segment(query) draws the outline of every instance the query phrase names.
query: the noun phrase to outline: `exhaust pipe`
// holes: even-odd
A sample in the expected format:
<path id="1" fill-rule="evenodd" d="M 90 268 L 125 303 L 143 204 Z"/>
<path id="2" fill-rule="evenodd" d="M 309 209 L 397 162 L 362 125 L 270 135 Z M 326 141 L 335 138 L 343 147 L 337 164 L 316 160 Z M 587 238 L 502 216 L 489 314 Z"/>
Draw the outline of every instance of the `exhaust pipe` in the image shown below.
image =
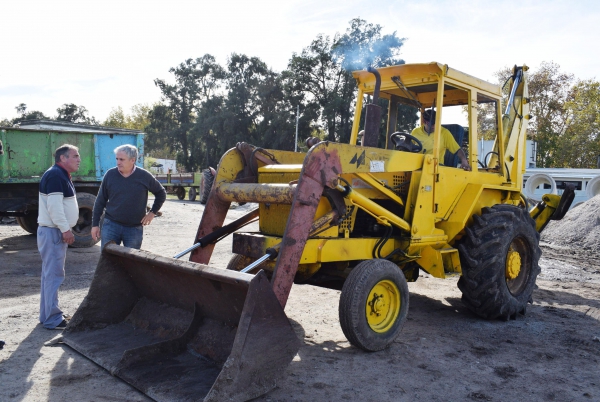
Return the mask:
<path id="1" fill-rule="evenodd" d="M 376 103 L 378 102 L 381 83 L 381 78 L 379 72 L 370 66 L 366 70 L 375 76 L 376 81 L 373 95 L 372 102 L 365 107 L 366 111 L 365 120 L 365 131 L 363 139 L 363 146 L 373 147 L 377 147 L 378 143 L 381 120 L 382 108 Z"/>

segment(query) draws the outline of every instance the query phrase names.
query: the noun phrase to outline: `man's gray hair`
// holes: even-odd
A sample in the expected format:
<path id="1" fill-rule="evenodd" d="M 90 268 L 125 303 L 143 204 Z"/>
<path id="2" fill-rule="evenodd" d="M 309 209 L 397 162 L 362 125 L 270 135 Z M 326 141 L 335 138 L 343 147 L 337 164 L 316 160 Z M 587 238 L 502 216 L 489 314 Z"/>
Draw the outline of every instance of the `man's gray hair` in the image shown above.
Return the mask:
<path id="1" fill-rule="evenodd" d="M 75 146 L 70 144 L 63 144 L 56 149 L 54 155 L 55 159 L 55 163 L 57 163 L 61 162 L 61 156 L 65 155 L 68 159 L 69 155 L 69 151 L 72 150 L 79 151 L 78 147 Z"/>
<path id="2" fill-rule="evenodd" d="M 125 144 L 118 147 L 114 149 L 115 156 L 118 152 L 124 152 L 129 157 L 127 158 L 132 158 L 137 160 L 138 156 L 138 149 L 134 146 L 129 144 Z"/>

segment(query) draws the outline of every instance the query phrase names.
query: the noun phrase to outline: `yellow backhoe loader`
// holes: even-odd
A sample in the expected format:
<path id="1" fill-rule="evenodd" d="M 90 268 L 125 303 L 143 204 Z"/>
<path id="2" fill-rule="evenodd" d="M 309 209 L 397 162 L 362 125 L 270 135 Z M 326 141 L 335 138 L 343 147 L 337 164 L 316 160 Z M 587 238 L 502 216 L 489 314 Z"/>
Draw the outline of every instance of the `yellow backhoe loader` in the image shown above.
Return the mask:
<path id="1" fill-rule="evenodd" d="M 547 194 L 537 206 L 530 207 L 522 195 L 526 132 L 530 107 L 525 66 L 515 67 L 505 96 L 502 88 L 437 63 L 403 65 L 353 72 L 358 88 L 356 111 L 349 145 L 310 139 L 307 154 L 267 149 L 241 143 L 222 156 L 193 246 L 175 257 L 191 252 L 190 262 L 160 257 L 149 253 L 108 244 L 103 251 L 89 293 L 63 334 L 65 342 L 156 400 L 248 400 L 271 390 L 301 345 L 283 311 L 293 282 L 342 287 L 338 312 L 342 329 L 351 344 L 367 351 L 382 350 L 398 337 L 409 311 L 408 281 L 416 281 L 421 270 L 439 278 L 456 274 L 466 307 L 485 319 L 509 319 L 525 313 L 539 273 L 539 233 L 551 219 L 562 219 L 573 198 L 573 191 L 565 191 L 563 198 Z M 416 136 L 398 130 L 398 108 L 402 103 L 422 113 L 427 109 L 436 109 L 431 150 L 426 149 Z M 258 218 L 259 232 L 234 232 L 233 255 L 227 270 L 212 269 L 209 265 L 215 242 Z M 478 109 L 494 110 L 496 139 L 494 150 L 487 155 L 478 154 Z M 231 202 L 258 204 L 258 209 L 230 224 L 222 226 Z M 443 136 L 453 135 L 473 170 L 460 170 L 456 154 L 443 153 Z M 468 126 L 441 124 L 451 110 L 467 111 Z M 381 99 L 387 100 L 388 112 L 385 130 L 383 126 Z M 356 144 L 361 130 L 365 130 L 361 145 Z"/>

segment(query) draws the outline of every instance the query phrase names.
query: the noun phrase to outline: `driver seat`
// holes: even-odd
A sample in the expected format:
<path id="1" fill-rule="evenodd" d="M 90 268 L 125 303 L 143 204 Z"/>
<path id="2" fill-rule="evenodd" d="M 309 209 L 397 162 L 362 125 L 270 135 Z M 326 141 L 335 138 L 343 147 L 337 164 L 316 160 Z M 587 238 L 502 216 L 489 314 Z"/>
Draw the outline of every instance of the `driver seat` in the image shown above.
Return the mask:
<path id="1" fill-rule="evenodd" d="M 452 134 L 458 145 L 462 148 L 463 139 L 464 135 L 464 129 L 461 125 L 457 124 L 443 124 L 442 127 L 446 128 Z M 443 163 L 444 166 L 453 167 L 457 167 L 459 161 L 457 153 L 453 154 L 448 150 L 446 150 Z"/>

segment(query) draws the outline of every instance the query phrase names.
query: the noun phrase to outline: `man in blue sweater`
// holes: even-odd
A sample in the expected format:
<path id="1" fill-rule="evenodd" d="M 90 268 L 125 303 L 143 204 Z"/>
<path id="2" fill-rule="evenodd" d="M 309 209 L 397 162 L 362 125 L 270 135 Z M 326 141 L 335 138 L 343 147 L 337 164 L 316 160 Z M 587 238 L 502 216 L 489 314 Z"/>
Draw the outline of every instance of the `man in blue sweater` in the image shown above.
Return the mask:
<path id="1" fill-rule="evenodd" d="M 48 329 L 64 329 L 68 323 L 62 311 L 58 306 L 58 290 L 65 277 L 65 264 L 67 248 L 75 239 L 71 229 L 78 222 L 79 212 L 74 186 L 70 174 L 78 170 L 81 161 L 78 148 L 72 145 L 65 144 L 55 150 L 55 165 L 46 171 L 40 180 L 39 191 L 39 199 L 37 240 L 38 248 L 42 261 L 40 311 L 39 321 Z"/>
<path id="2" fill-rule="evenodd" d="M 139 155 L 136 147 L 127 144 L 118 147 L 114 150 L 116 157 L 117 167 L 108 170 L 104 177 L 93 209 L 92 228 L 91 235 L 95 239 L 101 238 L 101 245 L 102 249 L 109 241 L 115 241 L 119 246 L 122 242 L 125 247 L 140 249 L 143 238 L 143 226 L 149 225 L 160 209 L 166 198 L 166 191 L 151 173 L 134 165 Z M 146 208 L 149 191 L 156 197 L 150 211 L 146 213 Z M 102 230 L 100 232 L 99 223 L 103 210 L 105 214 Z"/>

